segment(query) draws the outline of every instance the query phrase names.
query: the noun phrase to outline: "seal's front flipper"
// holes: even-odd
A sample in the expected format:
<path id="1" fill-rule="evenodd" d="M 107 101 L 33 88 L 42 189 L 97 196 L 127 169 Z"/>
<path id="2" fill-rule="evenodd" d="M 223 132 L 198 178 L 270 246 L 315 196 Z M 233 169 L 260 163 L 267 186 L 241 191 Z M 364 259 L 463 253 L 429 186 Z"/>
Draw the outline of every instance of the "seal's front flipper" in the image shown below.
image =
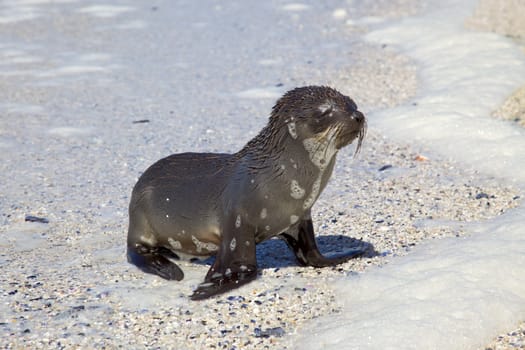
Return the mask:
<path id="1" fill-rule="evenodd" d="M 127 255 L 128 261 L 134 264 L 144 272 L 154 274 L 168 280 L 175 280 L 179 281 L 183 279 L 184 275 L 183 272 L 178 265 L 168 259 L 158 250 L 154 248 L 149 248 L 139 244 L 134 245 L 136 246 L 128 246 Z"/>
<path id="2" fill-rule="evenodd" d="M 211 271 L 212 273 L 209 279 L 207 275 L 205 282 L 201 283 L 193 293 L 191 296 L 191 300 L 200 300 L 235 289 L 257 278 L 257 267 L 254 265 L 241 265 L 234 270 L 233 267 L 226 269 L 225 273 L 212 272 L 213 267 L 210 270 L 208 274 L 209 276 Z"/>
<path id="3" fill-rule="evenodd" d="M 224 236 L 222 241 L 214 263 L 209 270 L 205 278 L 204 282 L 200 284 L 191 296 L 191 300 L 199 300 L 203 299 L 232 290 L 257 278 L 257 268 L 255 244 L 255 236 L 252 234 L 246 235 L 238 228 L 240 220 L 235 223 L 235 229 L 230 230 L 237 236 L 231 238 Z"/>
<path id="4" fill-rule="evenodd" d="M 364 246 L 356 247 L 344 253 L 326 257 L 321 254 L 316 243 L 314 234 L 313 225 L 311 219 L 307 219 L 300 222 L 296 229 L 281 234 L 293 251 L 299 263 L 304 266 L 322 267 L 338 265 L 356 257 L 363 255 L 368 249 Z"/>

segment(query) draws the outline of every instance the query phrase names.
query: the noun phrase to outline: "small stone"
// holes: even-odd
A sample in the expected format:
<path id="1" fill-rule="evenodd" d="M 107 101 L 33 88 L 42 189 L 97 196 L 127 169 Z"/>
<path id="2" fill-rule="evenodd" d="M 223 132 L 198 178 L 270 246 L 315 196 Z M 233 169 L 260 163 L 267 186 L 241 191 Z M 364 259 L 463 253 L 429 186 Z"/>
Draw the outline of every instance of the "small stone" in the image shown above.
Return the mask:
<path id="1" fill-rule="evenodd" d="M 49 223 L 49 220 L 46 218 L 29 215 L 26 215 L 25 220 L 27 222 L 34 222 L 45 223 L 45 224 Z"/>
<path id="2" fill-rule="evenodd" d="M 478 199 L 486 198 L 487 199 L 489 198 L 488 194 L 481 192 L 483 193 L 478 193 L 475 198 Z"/>
<path id="3" fill-rule="evenodd" d="M 231 301 L 237 301 L 244 302 L 245 300 L 246 299 L 242 296 L 230 296 L 226 298 L 228 299 L 226 300 Z"/>
<path id="4" fill-rule="evenodd" d="M 264 330 L 258 327 L 254 328 L 255 337 L 262 338 L 267 338 L 271 336 L 280 337 L 284 336 L 286 332 L 285 331 L 282 327 L 269 328 Z"/>

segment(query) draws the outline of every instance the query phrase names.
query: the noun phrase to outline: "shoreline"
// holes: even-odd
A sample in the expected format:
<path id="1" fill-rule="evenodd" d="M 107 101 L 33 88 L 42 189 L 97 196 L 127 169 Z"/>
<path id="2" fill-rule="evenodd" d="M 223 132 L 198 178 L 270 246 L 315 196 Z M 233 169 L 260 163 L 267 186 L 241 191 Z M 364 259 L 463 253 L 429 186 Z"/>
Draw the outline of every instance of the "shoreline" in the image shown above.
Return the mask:
<path id="1" fill-rule="evenodd" d="M 475 30 L 493 32 L 510 38 L 525 51 L 525 23 L 521 20 L 525 15 L 525 1 L 521 0 L 513 0 L 502 3 L 495 0 L 479 0 L 474 14 L 466 20 L 466 27 Z M 522 127 L 525 127 L 525 81 L 523 85 L 508 96 L 502 104 L 493 111 L 492 116 L 513 122 Z M 500 334 L 484 347 L 485 350 L 501 350 L 513 348 L 521 348 L 525 346 L 525 318 L 513 329 L 505 333 Z"/>

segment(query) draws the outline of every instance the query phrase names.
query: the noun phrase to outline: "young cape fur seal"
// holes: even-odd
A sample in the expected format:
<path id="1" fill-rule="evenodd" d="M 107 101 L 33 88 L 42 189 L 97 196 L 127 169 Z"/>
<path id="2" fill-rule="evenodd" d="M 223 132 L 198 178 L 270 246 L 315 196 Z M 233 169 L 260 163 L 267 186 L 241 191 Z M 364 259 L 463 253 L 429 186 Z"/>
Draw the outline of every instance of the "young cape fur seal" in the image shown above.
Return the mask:
<path id="1" fill-rule="evenodd" d="M 315 240 L 311 216 L 311 208 L 326 185 L 334 168 L 337 151 L 357 139 L 356 153 L 360 148 L 366 129 L 365 118 L 352 99 L 329 87 L 309 86 L 294 89 L 286 93 L 274 106 L 268 123 L 257 136 L 238 152 L 233 154 L 195 153 L 174 154 L 156 162 L 143 173 L 133 190 L 129 208 L 129 229 L 127 241 L 127 259 L 145 272 L 154 274 L 169 280 L 183 280 L 183 272 L 173 260 L 183 257 L 216 257 L 204 280 L 190 297 L 195 300 L 202 299 L 233 289 L 255 279 L 257 275 L 256 244 L 275 236 L 283 237 L 294 253 L 300 265 L 321 267 L 337 265 L 364 253 L 365 248 L 360 247 L 340 255 L 327 258 L 320 253 Z"/>

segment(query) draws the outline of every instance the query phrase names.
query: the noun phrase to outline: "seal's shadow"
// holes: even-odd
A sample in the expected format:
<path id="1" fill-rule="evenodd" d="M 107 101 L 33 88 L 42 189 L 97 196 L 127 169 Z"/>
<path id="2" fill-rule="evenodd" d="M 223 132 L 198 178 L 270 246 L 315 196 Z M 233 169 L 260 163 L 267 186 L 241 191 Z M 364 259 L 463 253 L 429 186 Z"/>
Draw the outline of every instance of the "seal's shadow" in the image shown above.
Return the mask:
<path id="1" fill-rule="evenodd" d="M 278 238 L 274 238 L 257 245 L 257 259 L 259 268 L 277 268 L 293 266 L 299 266 L 293 253 L 284 240 Z M 346 236 L 337 235 L 316 236 L 317 244 L 321 253 L 326 256 L 333 254 L 339 254 L 360 247 L 366 251 L 364 256 L 373 256 L 377 255 L 372 244 Z M 355 258 L 359 259 L 360 257 Z"/>
<path id="2" fill-rule="evenodd" d="M 258 268 L 262 269 L 271 268 L 280 268 L 294 266 L 299 266 L 293 253 L 284 240 L 276 237 L 263 242 L 257 245 L 256 249 Z M 317 236 L 316 239 L 319 249 L 323 255 L 338 254 L 360 247 L 366 251 L 362 256 L 354 259 L 359 259 L 365 257 L 372 257 L 378 255 L 371 243 L 345 236 L 339 235 L 327 235 L 325 236 Z M 213 257 L 200 262 L 207 265 L 212 265 L 215 258 Z"/>

